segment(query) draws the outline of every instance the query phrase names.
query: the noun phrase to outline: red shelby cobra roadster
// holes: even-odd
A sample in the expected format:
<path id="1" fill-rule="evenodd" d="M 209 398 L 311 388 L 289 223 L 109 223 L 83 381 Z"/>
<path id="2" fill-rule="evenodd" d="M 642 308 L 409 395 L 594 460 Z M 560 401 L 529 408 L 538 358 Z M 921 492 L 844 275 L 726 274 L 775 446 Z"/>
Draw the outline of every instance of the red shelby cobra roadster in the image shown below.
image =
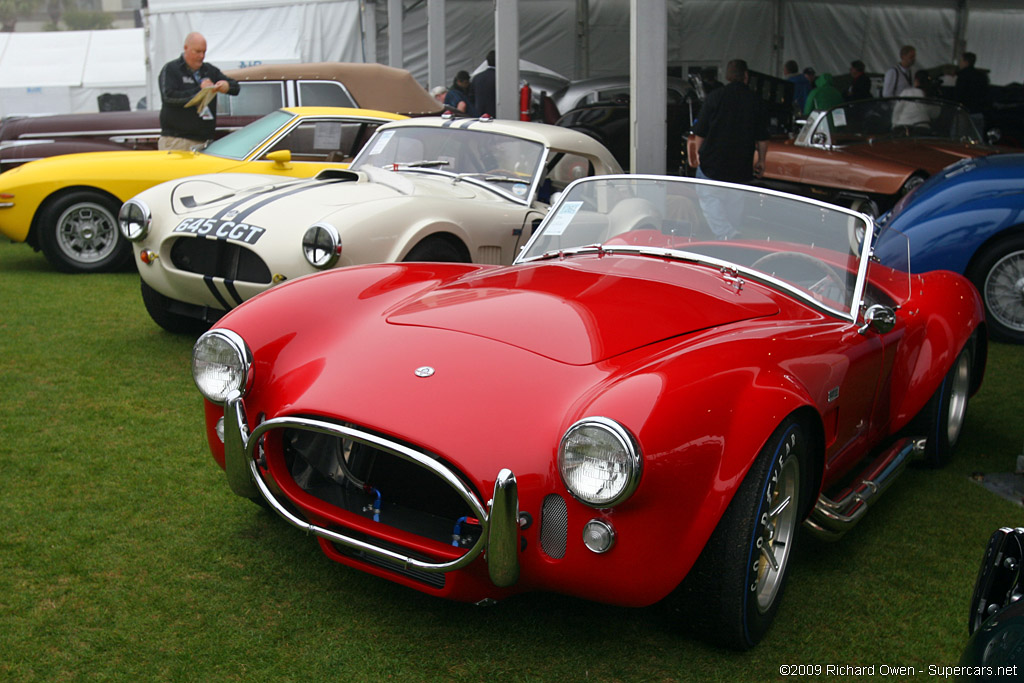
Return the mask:
<path id="1" fill-rule="evenodd" d="M 861 518 L 872 500 L 913 457 L 938 465 L 948 459 L 962 431 L 968 399 L 981 384 L 987 348 L 983 310 L 976 290 L 961 276 L 944 270 L 912 275 L 908 265 L 871 259 L 873 228 L 867 216 L 828 204 L 762 189 L 683 178 L 608 175 L 580 180 L 568 187 L 511 267 L 450 263 L 393 263 L 331 270 L 277 286 L 228 313 L 194 345 L 193 374 L 206 402 L 206 430 L 213 454 L 234 493 L 271 508 L 293 525 L 314 534 L 329 558 L 436 596 L 483 603 L 528 590 L 555 591 L 630 607 L 666 600 L 681 619 L 719 643 L 746 649 L 762 638 L 777 609 L 799 530 L 835 539 Z"/>

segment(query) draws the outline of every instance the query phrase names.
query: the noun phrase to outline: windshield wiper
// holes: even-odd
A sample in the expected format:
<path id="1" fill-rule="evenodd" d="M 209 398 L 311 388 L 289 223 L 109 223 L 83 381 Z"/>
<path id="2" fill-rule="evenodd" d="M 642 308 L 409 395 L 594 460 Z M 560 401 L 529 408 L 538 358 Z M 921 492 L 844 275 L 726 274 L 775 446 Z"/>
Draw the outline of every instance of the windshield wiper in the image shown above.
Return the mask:
<path id="1" fill-rule="evenodd" d="M 459 173 L 454 180 L 458 181 L 467 178 L 471 178 L 489 182 L 495 182 L 518 183 L 529 184 L 529 179 L 510 176 L 496 175 L 481 173 Z"/>
<path id="2" fill-rule="evenodd" d="M 406 168 L 413 168 L 436 167 L 447 166 L 451 164 L 448 160 L 424 160 L 409 162 L 400 162 L 392 165 L 393 167 Z"/>
<path id="3" fill-rule="evenodd" d="M 602 243 L 594 243 L 592 244 L 584 245 L 560 249 L 549 250 L 536 257 L 537 260 L 542 260 L 584 253 L 604 253 L 605 250 Z"/>

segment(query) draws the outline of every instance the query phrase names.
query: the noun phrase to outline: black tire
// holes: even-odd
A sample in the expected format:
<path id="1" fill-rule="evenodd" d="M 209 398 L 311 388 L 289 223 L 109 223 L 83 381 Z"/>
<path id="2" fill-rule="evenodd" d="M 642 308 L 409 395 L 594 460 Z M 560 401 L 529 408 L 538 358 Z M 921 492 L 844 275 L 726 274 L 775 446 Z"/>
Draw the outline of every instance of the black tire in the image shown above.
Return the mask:
<path id="1" fill-rule="evenodd" d="M 768 630 L 777 611 L 802 519 L 809 486 L 811 440 L 800 422 L 791 416 L 776 429 L 756 459 L 690 573 L 670 600 L 679 617 L 697 635 L 721 646 L 744 651 L 756 645 Z"/>
<path id="2" fill-rule="evenodd" d="M 50 263 L 58 270 L 65 272 L 96 272 L 122 269 L 133 256 L 130 245 L 120 232 L 117 217 L 121 202 L 102 193 L 88 190 L 79 190 L 61 196 L 48 202 L 41 208 L 37 225 L 39 246 Z"/>
<path id="3" fill-rule="evenodd" d="M 469 262 L 467 256 L 456 246 L 444 238 L 436 237 L 428 237 L 413 247 L 403 259 L 404 262 L 416 261 L 439 262 Z"/>
<path id="4" fill-rule="evenodd" d="M 922 410 L 916 421 L 917 431 L 927 436 L 923 461 L 928 467 L 942 467 L 951 460 L 953 451 L 961 435 L 971 390 L 974 346 L 973 337 L 961 351 L 939 387 Z"/>
<path id="5" fill-rule="evenodd" d="M 990 338 L 1007 343 L 1024 344 L 1024 234 L 1017 234 L 988 246 L 975 257 L 966 274 L 981 294 L 984 303 Z"/>
<path id="6" fill-rule="evenodd" d="M 150 287 L 145 281 L 140 279 L 141 292 L 144 305 L 151 318 L 162 328 L 167 331 L 176 334 L 200 335 L 208 329 L 211 325 L 203 320 L 171 312 L 170 308 L 174 304 L 173 300 Z"/>

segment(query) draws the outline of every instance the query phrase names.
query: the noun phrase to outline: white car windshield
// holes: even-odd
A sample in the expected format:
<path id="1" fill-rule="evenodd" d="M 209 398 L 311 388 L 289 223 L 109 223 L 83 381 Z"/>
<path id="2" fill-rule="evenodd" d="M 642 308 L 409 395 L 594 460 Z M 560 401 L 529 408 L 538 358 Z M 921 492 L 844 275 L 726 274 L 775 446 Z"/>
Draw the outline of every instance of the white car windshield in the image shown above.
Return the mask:
<path id="1" fill-rule="evenodd" d="M 459 179 L 481 184 L 521 202 L 528 201 L 542 169 L 545 147 L 540 143 L 500 133 L 448 127 L 407 126 L 379 131 L 363 148 L 349 167 L 354 171 L 366 167 L 384 168 L 392 171 L 436 173 L 454 176 Z"/>
<path id="2" fill-rule="evenodd" d="M 245 160 L 258 147 L 297 115 L 281 110 L 270 113 L 238 130 L 212 142 L 204 149 L 203 153 L 225 158 L 240 160 Z"/>
<path id="3" fill-rule="evenodd" d="M 517 261 L 521 262 L 590 253 L 630 253 L 707 264 L 736 279 L 749 276 L 768 283 L 845 318 L 856 318 L 867 269 L 867 259 L 861 260 L 865 236 L 870 240 L 872 226 L 867 216 L 835 206 L 759 188 L 683 178 L 646 176 L 602 176 L 573 182 L 549 214 Z"/>

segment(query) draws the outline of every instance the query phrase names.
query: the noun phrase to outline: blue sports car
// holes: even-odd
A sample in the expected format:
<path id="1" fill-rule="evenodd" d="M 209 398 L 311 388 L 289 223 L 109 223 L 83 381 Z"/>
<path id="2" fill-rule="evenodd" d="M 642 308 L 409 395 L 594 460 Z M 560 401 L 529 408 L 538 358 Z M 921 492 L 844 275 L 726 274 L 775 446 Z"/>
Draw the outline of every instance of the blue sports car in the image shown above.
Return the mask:
<path id="1" fill-rule="evenodd" d="M 962 160 L 947 167 L 900 200 L 891 211 L 878 220 L 880 233 L 874 254 L 885 263 L 906 262 L 907 241 L 886 236 L 887 228 L 897 230 L 907 236 L 910 246 L 910 261 L 914 272 L 945 269 L 966 275 L 979 290 L 984 301 L 990 337 L 999 341 L 1024 344 L 1024 154 L 1006 154 Z"/>

